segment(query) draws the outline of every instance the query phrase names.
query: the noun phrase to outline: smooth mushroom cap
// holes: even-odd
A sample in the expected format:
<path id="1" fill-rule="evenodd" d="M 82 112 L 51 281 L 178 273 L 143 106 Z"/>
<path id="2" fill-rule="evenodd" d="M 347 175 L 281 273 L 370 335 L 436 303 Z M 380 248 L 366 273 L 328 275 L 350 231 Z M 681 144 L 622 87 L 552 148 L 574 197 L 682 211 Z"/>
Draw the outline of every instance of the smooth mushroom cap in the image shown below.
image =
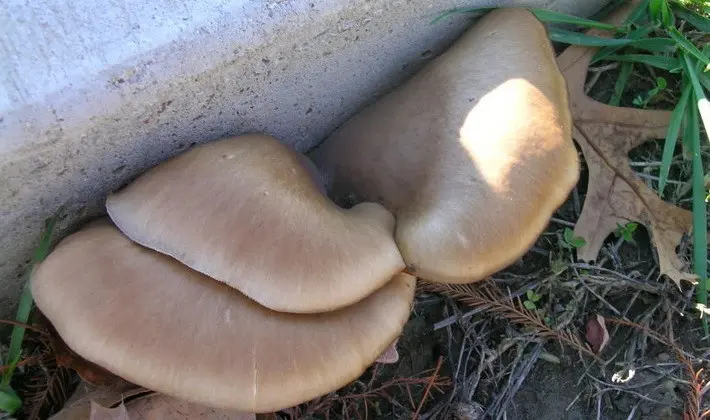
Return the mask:
<path id="1" fill-rule="evenodd" d="M 254 412 L 274 411 L 295 405 L 336 390 L 360 376 L 400 334 L 409 316 L 415 290 L 415 278 L 401 273 L 362 301 L 340 310 L 319 314 L 289 314 L 266 309 L 226 285 L 190 269 L 169 257 L 134 243 L 109 223 L 97 222 L 64 239 L 38 268 L 31 281 L 31 290 L 37 305 L 70 348 L 82 357 L 137 385 L 181 399 L 218 408 Z"/>
<path id="2" fill-rule="evenodd" d="M 354 192 L 365 200 L 383 203 L 397 217 L 396 241 L 411 273 L 433 282 L 464 283 L 479 280 L 511 264 L 528 250 L 546 226 L 553 212 L 563 203 L 578 180 L 580 165 L 571 135 L 571 120 L 565 79 L 559 70 L 544 26 L 527 10 L 514 8 L 496 9 L 484 16 L 447 51 L 427 65 L 411 79 L 343 124 L 313 154 L 314 161 L 333 178 L 333 193 Z"/>
<path id="3" fill-rule="evenodd" d="M 264 306 L 274 310 L 295 313 L 325 312 L 353 304 L 382 286 L 405 266 L 394 239 L 394 216 L 378 203 L 364 203 L 348 210 L 338 207 L 321 192 L 296 153 L 271 136 L 251 134 L 207 143 L 153 167 L 129 185 L 108 197 L 106 205 L 109 214 L 120 230 L 137 243 L 173 257 L 192 268 L 237 289 Z"/>

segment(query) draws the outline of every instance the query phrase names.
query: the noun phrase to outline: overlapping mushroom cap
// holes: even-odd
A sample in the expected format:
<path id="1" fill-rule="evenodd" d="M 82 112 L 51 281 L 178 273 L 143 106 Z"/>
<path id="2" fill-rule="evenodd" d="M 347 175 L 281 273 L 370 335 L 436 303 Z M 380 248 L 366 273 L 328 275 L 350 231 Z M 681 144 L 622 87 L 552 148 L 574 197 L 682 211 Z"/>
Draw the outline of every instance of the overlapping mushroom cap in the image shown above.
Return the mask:
<path id="1" fill-rule="evenodd" d="M 93 223 L 64 239 L 38 268 L 31 281 L 31 289 L 37 304 L 69 347 L 81 356 L 127 380 L 165 394 L 214 407 L 254 412 L 268 412 L 289 407 L 338 389 L 361 375 L 400 333 L 409 315 L 414 294 L 414 277 L 401 273 L 363 300 L 340 310 L 319 314 L 287 314 L 266 309 L 235 290 L 187 267 L 172 258 L 134 243 L 107 221 Z"/>
<path id="2" fill-rule="evenodd" d="M 315 154 L 316 163 L 330 171 L 336 190 L 354 191 L 366 200 L 383 203 L 397 218 L 396 241 L 410 272 L 432 282 L 463 283 L 478 280 L 512 263 L 529 249 L 547 224 L 552 213 L 563 203 L 579 177 L 579 162 L 571 136 L 571 122 L 566 83 L 556 64 L 554 53 L 544 26 L 527 10 L 512 8 L 494 10 L 483 17 L 448 50 L 400 87 L 357 114 L 332 134 Z"/>
<path id="3" fill-rule="evenodd" d="M 290 313 L 311 313 L 329 311 L 353 304 L 382 286 L 405 267 L 393 237 L 395 217 L 379 204 L 364 203 L 348 210 L 338 207 L 321 192 L 297 154 L 272 137 L 260 134 L 250 134 L 204 144 L 156 166 L 107 199 L 107 212 L 121 231 L 137 243 L 173 257 L 189 267 L 235 288 L 267 308 Z"/>

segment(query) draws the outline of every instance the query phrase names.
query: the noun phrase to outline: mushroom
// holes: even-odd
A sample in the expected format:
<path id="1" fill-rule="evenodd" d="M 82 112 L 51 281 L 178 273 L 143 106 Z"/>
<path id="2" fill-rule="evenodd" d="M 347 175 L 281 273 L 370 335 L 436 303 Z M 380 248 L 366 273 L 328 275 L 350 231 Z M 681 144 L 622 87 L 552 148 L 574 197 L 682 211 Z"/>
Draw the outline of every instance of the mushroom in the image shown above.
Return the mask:
<path id="1" fill-rule="evenodd" d="M 382 203 L 397 219 L 395 238 L 409 272 L 432 282 L 465 283 L 479 280 L 513 263 L 531 247 L 578 180 L 580 164 L 571 136 L 571 119 L 566 82 L 556 64 L 554 52 L 544 26 L 532 13 L 518 7 L 493 10 L 483 17 L 449 49 L 405 83 L 358 113 L 333 132 L 313 154 L 314 161 L 333 178 L 332 195 L 351 191 L 363 199 Z"/>
<path id="2" fill-rule="evenodd" d="M 37 305 L 69 347 L 81 357 L 134 384 L 180 399 L 217 408 L 259 413 L 280 410 L 337 390 L 361 375 L 400 334 L 409 316 L 414 296 L 415 278 L 404 273 L 398 274 L 376 291 L 353 305 L 331 312 L 315 314 L 290 314 L 267 309 L 226 285 L 189 268 L 169 256 L 135 244 L 108 221 L 97 221 L 66 237 L 38 267 L 29 285 Z"/>
<path id="3" fill-rule="evenodd" d="M 405 267 L 394 240 L 394 216 L 378 203 L 362 203 L 348 210 L 339 207 L 325 196 L 304 165 L 305 158 L 270 136 L 259 134 L 249 134 L 206 143 L 155 166 L 127 186 L 109 196 L 106 205 L 110 217 L 122 232 L 137 243 L 173 257 L 189 267 L 235 288 L 264 306 L 277 311 L 296 313 L 326 312 L 353 304 L 382 286 Z"/>

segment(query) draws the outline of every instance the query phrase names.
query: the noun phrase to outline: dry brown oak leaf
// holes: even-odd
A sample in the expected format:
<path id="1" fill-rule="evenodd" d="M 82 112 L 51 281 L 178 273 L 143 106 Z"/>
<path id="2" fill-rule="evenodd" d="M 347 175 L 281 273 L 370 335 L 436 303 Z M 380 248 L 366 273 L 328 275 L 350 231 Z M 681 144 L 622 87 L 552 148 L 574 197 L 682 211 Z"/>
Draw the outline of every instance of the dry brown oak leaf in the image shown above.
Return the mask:
<path id="1" fill-rule="evenodd" d="M 687 265 L 677 256 L 676 249 L 685 234 L 690 232 L 692 225 L 692 213 L 664 201 L 637 176 L 633 172 L 628 161 L 628 152 L 647 141 L 664 138 L 671 116 L 669 111 L 636 109 L 606 105 L 587 96 L 584 87 L 589 63 L 597 48 L 580 46 L 570 46 L 558 56 L 557 62 L 568 83 L 570 102 L 574 122 L 573 137 L 581 148 L 589 170 L 588 190 L 581 214 L 574 230 L 575 235 L 585 239 L 586 245 L 577 250 L 578 259 L 592 261 L 596 259 L 606 237 L 617 229 L 617 223 L 623 225 L 629 222 L 637 222 L 646 226 L 656 251 L 661 276 L 666 274 L 679 288 L 683 280 L 696 284 L 697 276 L 687 271 Z M 620 24 L 639 2 L 633 1 L 620 8 L 607 19 L 607 23 Z M 610 37 L 609 33 L 591 29 L 587 34 Z"/>
<path id="2" fill-rule="evenodd" d="M 221 410 L 181 400 L 153 392 L 141 387 L 126 382 L 98 387 L 82 381 L 62 410 L 50 418 L 50 420 L 177 420 L 192 419 L 215 420 L 256 420 L 256 414 L 225 410 Z"/>

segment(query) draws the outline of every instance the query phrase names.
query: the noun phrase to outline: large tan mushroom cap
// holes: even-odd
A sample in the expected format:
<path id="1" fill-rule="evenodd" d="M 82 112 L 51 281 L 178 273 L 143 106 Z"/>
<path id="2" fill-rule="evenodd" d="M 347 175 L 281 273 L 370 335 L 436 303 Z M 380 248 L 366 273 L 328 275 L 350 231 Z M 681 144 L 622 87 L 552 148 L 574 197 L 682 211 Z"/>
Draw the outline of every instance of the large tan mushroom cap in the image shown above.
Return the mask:
<path id="1" fill-rule="evenodd" d="M 405 266 L 394 239 L 394 216 L 379 204 L 365 203 L 348 210 L 338 207 L 321 192 L 296 153 L 272 137 L 259 134 L 252 134 L 206 143 L 154 167 L 123 189 L 109 196 L 107 204 L 108 213 L 121 231 L 137 243 L 173 257 L 192 268 L 237 289 L 268 308 L 279 311 L 297 313 L 323 312 L 343 307 L 358 301 L 380 287 Z"/>
<path id="2" fill-rule="evenodd" d="M 268 310 L 229 287 L 186 267 L 170 257 L 135 244 L 109 223 L 95 223 L 64 239 L 38 268 L 31 282 L 31 289 L 37 304 L 69 347 L 82 357 L 138 385 L 185 400 L 214 407 L 252 412 L 264 412 L 282 409 L 334 391 L 360 376 L 400 334 L 409 316 L 415 288 L 415 277 L 400 274 L 361 302 L 340 310 L 321 314 L 289 314 Z"/>
<path id="3" fill-rule="evenodd" d="M 430 281 L 462 283 L 478 280 L 509 265 L 529 249 L 578 180 L 580 167 L 571 135 L 571 121 L 565 80 L 556 65 L 554 53 L 544 27 L 529 11 L 511 8 L 492 11 L 483 17 L 447 51 L 398 88 L 352 118 L 332 134 L 314 154 L 317 163 L 333 176 L 335 193 L 352 190 L 368 201 L 382 202 L 397 218 L 396 241 L 411 272 Z"/>

